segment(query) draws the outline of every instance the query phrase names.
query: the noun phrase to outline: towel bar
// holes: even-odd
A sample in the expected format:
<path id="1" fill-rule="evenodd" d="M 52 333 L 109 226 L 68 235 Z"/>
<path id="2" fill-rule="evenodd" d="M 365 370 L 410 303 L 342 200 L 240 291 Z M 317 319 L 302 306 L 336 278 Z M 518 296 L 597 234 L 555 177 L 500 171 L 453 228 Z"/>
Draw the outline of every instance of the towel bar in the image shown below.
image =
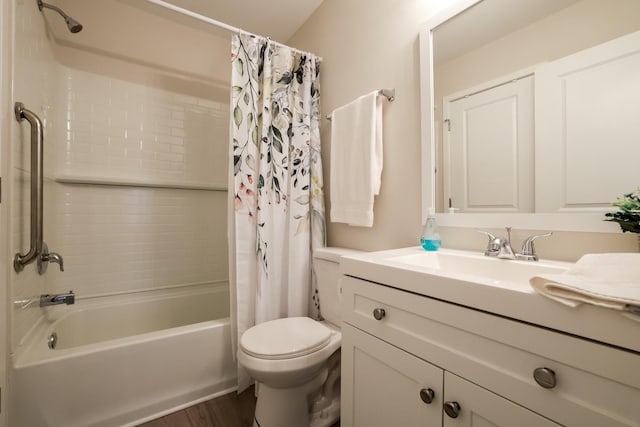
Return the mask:
<path id="1" fill-rule="evenodd" d="M 383 96 L 387 98 L 389 102 L 393 102 L 395 99 L 395 88 L 393 89 L 382 89 L 378 90 L 377 95 L 379 96 Z M 325 118 L 330 121 L 331 119 L 331 114 L 326 114 Z"/>

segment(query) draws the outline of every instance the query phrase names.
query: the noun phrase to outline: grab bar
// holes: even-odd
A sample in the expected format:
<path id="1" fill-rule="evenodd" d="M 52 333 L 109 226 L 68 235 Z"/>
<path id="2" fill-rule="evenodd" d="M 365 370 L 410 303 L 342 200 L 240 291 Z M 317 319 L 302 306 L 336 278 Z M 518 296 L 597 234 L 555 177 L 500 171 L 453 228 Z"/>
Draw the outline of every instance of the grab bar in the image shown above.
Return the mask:
<path id="1" fill-rule="evenodd" d="M 29 123 L 31 127 L 31 158 L 30 213 L 30 247 L 28 252 L 24 255 L 17 253 L 14 258 L 14 268 L 16 272 L 22 271 L 26 265 L 34 261 L 38 255 L 42 252 L 43 238 L 43 130 L 43 126 L 41 121 L 36 114 L 25 108 L 21 102 L 16 102 L 14 108 L 16 118 L 20 122 L 26 119 Z"/>
<path id="2" fill-rule="evenodd" d="M 24 255 L 16 253 L 13 263 L 15 272 L 21 272 L 25 266 L 37 259 L 37 272 L 43 275 L 49 262 L 58 263 L 61 271 L 63 271 L 63 259 L 58 253 L 49 253 L 47 246 L 43 241 L 43 124 L 37 115 L 23 106 L 22 102 L 15 102 L 14 109 L 16 118 L 20 122 L 26 119 L 29 123 L 31 128 L 30 138 L 31 142 L 31 171 L 30 194 L 30 247 L 28 252 Z"/>

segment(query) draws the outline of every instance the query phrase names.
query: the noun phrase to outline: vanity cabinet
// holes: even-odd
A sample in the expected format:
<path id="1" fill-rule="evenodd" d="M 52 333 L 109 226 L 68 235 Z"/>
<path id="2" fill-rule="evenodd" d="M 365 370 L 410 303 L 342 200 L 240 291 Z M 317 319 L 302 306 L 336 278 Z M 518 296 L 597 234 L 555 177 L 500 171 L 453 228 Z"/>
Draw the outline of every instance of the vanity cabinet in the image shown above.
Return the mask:
<path id="1" fill-rule="evenodd" d="M 466 380 L 429 363 L 349 325 L 343 327 L 342 365 L 343 391 L 343 412 L 341 418 L 342 425 L 351 426 L 385 427 L 399 425 L 406 427 L 433 426 L 514 426 L 551 427 L 557 424 Z"/>
<path id="2" fill-rule="evenodd" d="M 352 277 L 343 277 L 342 409 L 341 424 L 349 427 L 402 426 L 569 426 L 640 426 L 640 354 L 633 352 L 418 294 Z"/>

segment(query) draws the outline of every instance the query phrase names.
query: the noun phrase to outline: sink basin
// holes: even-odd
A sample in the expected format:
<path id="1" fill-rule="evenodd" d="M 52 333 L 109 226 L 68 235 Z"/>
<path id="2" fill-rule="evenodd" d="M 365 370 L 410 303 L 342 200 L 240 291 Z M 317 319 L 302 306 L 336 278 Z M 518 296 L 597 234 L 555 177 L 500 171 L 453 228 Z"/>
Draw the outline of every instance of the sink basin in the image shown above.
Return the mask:
<path id="1" fill-rule="evenodd" d="M 418 248 L 415 253 L 387 258 L 387 261 L 412 267 L 434 274 L 464 279 L 488 281 L 493 284 L 506 283 L 524 283 L 528 284 L 531 277 L 542 274 L 556 274 L 565 272 L 569 267 L 568 263 L 544 261 L 532 262 L 528 261 L 508 260 L 499 259 L 465 251 L 445 250 L 430 252 Z"/>

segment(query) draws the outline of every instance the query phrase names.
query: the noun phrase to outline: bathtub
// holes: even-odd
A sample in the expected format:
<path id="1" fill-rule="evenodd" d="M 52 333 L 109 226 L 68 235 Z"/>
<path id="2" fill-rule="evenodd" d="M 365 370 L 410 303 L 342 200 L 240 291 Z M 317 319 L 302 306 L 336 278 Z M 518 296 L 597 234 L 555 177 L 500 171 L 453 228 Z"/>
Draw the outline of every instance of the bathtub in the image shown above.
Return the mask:
<path id="1" fill-rule="evenodd" d="M 230 337 L 228 283 L 128 295 L 76 300 L 76 305 L 47 307 L 45 317 L 13 357 L 10 424 L 17 426 L 59 426 L 72 427 L 131 426 L 235 390 L 236 370 L 232 354 Z M 54 331 L 57 335 L 56 349 L 49 349 L 48 339 Z"/>

